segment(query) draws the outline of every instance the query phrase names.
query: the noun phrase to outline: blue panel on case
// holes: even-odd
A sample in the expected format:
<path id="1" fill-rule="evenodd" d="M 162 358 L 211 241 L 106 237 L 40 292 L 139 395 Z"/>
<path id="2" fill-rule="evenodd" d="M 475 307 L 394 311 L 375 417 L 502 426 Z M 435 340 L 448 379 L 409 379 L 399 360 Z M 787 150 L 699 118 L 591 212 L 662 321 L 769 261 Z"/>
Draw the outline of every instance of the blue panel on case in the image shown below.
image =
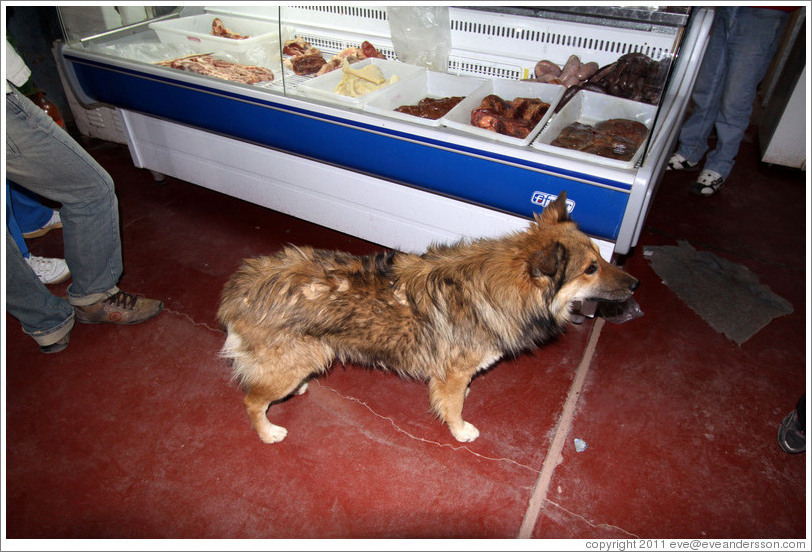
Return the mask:
<path id="1" fill-rule="evenodd" d="M 169 78 L 67 56 L 73 64 L 77 78 L 88 96 L 110 104 L 344 167 L 403 184 L 457 198 L 526 217 L 541 211 L 548 201 L 564 189 L 567 193 L 573 218 L 585 232 L 609 240 L 616 240 L 628 199 L 628 185 L 588 175 L 573 173 L 553 167 L 392 130 L 290 106 L 271 100 L 259 99 L 213 88 L 201 84 L 176 81 Z"/>

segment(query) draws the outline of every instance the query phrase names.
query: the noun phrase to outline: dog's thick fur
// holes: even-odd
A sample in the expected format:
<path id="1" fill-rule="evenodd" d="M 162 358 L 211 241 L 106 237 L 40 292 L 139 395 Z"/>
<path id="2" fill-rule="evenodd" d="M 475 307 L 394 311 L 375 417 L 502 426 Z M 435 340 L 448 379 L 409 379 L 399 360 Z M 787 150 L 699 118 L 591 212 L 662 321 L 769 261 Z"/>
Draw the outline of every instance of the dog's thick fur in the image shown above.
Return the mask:
<path id="1" fill-rule="evenodd" d="M 248 393 L 243 401 L 254 428 L 266 444 L 284 440 L 288 430 L 270 423 L 266 414 L 271 403 L 306 389 L 306 379 L 327 370 L 335 359 L 379 367 L 428 381 L 431 405 L 458 441 L 474 441 L 480 432 L 462 418 L 463 403 L 472 377 L 504 356 L 516 354 L 540 344 L 563 331 L 569 319 L 572 301 L 590 299 L 621 301 L 629 298 L 639 283 L 633 277 L 603 260 L 593 242 L 568 218 L 564 192 L 525 231 L 501 237 L 433 247 L 421 255 L 390 252 L 361 257 L 345 253 L 290 246 L 275 255 L 248 259 L 225 285 L 217 317 L 229 332 L 221 355 L 233 359 L 234 376 Z"/>

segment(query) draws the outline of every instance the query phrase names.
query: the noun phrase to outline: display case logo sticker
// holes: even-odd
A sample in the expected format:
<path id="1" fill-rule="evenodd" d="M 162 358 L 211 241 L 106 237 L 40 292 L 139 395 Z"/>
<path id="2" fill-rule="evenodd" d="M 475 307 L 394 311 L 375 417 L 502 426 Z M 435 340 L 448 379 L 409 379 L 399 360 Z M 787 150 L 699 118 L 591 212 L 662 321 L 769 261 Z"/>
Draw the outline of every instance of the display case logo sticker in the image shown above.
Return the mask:
<path id="1" fill-rule="evenodd" d="M 558 197 L 557 195 L 547 193 L 539 191 L 535 191 L 532 197 L 531 202 L 544 208 Z M 568 213 L 572 213 L 575 207 L 575 201 L 570 199 L 566 199 L 567 211 Z"/>

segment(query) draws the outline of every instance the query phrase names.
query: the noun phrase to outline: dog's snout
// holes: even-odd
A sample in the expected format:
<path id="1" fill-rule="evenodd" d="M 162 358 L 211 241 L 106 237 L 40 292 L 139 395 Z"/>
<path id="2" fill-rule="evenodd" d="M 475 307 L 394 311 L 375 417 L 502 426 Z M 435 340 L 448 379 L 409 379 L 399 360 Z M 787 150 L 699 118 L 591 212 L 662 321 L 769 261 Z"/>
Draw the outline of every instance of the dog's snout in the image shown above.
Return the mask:
<path id="1" fill-rule="evenodd" d="M 640 283 L 639 280 L 635 279 L 634 279 L 630 285 L 629 288 L 631 292 L 635 292 L 639 287 Z"/>

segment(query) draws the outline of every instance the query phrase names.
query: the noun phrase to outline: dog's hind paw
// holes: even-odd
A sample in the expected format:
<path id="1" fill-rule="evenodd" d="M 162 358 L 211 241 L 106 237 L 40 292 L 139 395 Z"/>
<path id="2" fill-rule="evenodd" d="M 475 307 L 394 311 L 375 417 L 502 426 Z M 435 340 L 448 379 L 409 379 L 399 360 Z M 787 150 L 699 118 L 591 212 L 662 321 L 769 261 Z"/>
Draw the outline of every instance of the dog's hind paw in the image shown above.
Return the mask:
<path id="1" fill-rule="evenodd" d="M 269 424 L 270 427 L 266 428 L 262 431 L 258 432 L 261 440 L 267 444 L 273 444 L 282 441 L 287 435 L 287 429 L 283 427 L 272 424 Z"/>
<path id="2" fill-rule="evenodd" d="M 467 422 L 463 421 L 461 428 L 456 430 L 451 430 L 452 434 L 454 438 L 461 442 L 469 442 L 473 441 L 479 437 L 480 433 L 478 429 L 473 425 Z"/>

